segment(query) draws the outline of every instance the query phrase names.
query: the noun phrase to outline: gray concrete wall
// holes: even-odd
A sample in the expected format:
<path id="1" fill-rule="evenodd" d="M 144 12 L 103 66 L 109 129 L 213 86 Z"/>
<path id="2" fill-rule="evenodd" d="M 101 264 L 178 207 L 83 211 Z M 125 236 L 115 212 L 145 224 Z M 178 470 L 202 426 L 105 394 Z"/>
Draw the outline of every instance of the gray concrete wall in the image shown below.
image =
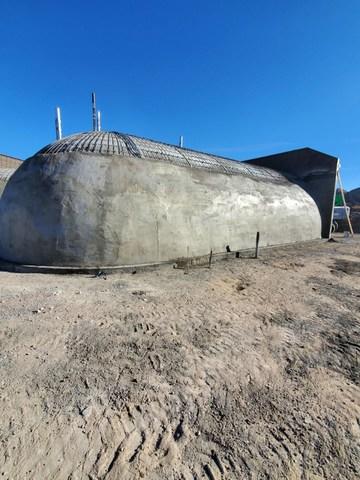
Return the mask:
<path id="1" fill-rule="evenodd" d="M 5 260 L 34 265 L 85 266 L 110 266 L 165 261 L 188 255 L 192 256 L 207 254 L 211 249 L 216 252 L 224 251 L 228 244 L 232 250 L 254 247 L 256 232 L 261 231 L 261 245 L 272 245 L 321 238 L 321 218 L 314 200 L 299 186 L 285 180 L 281 182 L 263 181 L 240 175 L 229 175 L 176 166 L 168 163 L 141 158 L 78 153 L 60 153 L 55 155 L 38 155 L 24 162 L 8 183 L 0 202 L 0 256 Z"/>
<path id="2" fill-rule="evenodd" d="M 1 196 L 3 191 L 6 185 L 7 181 L 2 179 L 1 177 L 0 179 L 0 198 Z"/>
<path id="3" fill-rule="evenodd" d="M 336 175 L 338 163 L 337 158 L 309 148 L 300 149 L 268 156 L 250 160 L 246 162 L 251 164 L 274 169 L 284 174 L 293 182 L 299 185 L 313 198 L 319 209 L 322 221 L 322 237 L 330 238 L 336 185 Z"/>
<path id="4" fill-rule="evenodd" d="M 15 170 L 14 168 L 4 168 L 0 167 L 0 198 L 4 189 L 7 183 L 13 174 L 14 174 Z"/>

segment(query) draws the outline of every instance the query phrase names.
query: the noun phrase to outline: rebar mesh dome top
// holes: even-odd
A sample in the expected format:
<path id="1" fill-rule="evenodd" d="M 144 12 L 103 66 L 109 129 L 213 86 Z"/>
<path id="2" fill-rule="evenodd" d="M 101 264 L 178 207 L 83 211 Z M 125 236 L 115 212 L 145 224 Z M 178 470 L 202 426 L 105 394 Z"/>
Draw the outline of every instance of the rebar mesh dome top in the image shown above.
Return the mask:
<path id="1" fill-rule="evenodd" d="M 131 135 L 115 132 L 94 132 L 80 133 L 69 136 L 48 145 L 39 151 L 36 155 L 76 152 L 109 155 L 131 156 L 140 158 L 164 161 L 175 165 L 207 170 L 230 175 L 243 175 L 263 180 L 281 182 L 288 181 L 282 174 L 272 169 L 250 165 L 246 163 L 184 148 Z"/>

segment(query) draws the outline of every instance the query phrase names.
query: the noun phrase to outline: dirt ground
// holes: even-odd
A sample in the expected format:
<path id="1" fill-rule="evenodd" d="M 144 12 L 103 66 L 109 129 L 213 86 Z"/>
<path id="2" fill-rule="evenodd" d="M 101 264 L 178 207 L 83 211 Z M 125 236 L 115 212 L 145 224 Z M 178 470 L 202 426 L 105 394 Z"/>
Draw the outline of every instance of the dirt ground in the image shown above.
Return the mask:
<path id="1" fill-rule="evenodd" d="M 360 397 L 359 381 L 360 321 L 360 242 L 358 238 L 279 249 L 263 253 L 258 260 L 239 258 L 215 263 L 211 268 L 191 269 L 188 274 L 168 266 L 142 272 L 73 276 L 0 273 L 0 479 L 72 480 L 153 479 L 167 480 L 274 479 L 359 479 Z"/>

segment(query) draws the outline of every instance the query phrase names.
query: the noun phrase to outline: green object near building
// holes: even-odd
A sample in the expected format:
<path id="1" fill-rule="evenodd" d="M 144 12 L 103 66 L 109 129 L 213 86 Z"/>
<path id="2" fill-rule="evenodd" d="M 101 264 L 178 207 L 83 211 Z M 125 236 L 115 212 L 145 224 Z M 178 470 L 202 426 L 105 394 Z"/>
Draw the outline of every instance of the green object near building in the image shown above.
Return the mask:
<path id="1" fill-rule="evenodd" d="M 344 206 L 342 196 L 340 192 L 336 192 L 335 202 L 335 206 Z"/>

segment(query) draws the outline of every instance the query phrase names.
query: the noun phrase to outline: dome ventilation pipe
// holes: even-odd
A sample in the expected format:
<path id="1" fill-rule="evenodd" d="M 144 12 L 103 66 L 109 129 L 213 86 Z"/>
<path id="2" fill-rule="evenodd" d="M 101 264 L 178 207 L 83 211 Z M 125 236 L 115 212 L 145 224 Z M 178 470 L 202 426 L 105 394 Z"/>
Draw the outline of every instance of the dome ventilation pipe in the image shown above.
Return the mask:
<path id="1" fill-rule="evenodd" d="M 56 131 L 56 140 L 61 140 L 62 138 L 62 131 L 61 116 L 61 112 L 60 107 L 56 107 L 55 127 Z"/>

